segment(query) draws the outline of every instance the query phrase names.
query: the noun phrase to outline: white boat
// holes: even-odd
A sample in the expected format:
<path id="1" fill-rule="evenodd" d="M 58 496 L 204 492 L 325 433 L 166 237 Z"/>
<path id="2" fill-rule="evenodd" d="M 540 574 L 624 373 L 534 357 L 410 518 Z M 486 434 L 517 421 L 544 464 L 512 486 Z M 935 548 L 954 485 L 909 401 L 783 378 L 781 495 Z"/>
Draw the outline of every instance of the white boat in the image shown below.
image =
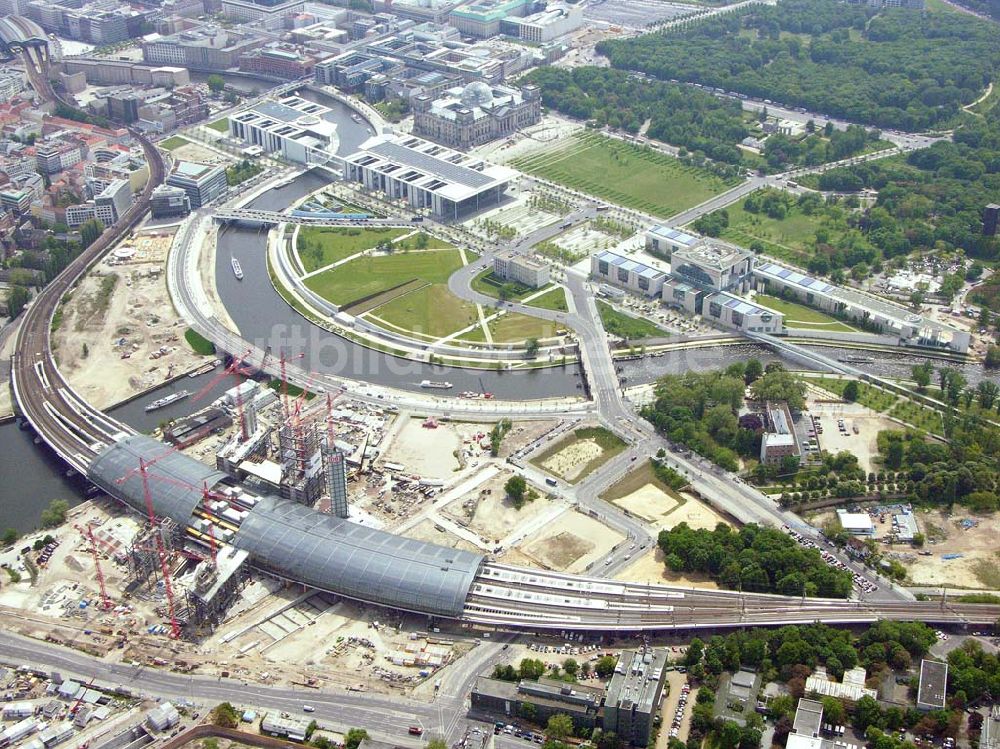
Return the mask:
<path id="1" fill-rule="evenodd" d="M 241 266 L 238 260 L 232 256 L 231 261 L 232 268 L 235 275 L 238 280 L 242 280 L 244 276 Z"/>
<path id="2" fill-rule="evenodd" d="M 872 364 L 876 361 L 873 357 L 853 355 L 849 355 L 838 358 L 840 359 L 837 360 L 843 363 L 860 364 Z"/>
<path id="3" fill-rule="evenodd" d="M 431 381 L 426 379 L 421 381 L 420 387 L 428 389 L 450 389 L 453 387 L 452 383 L 443 381 Z"/>
<path id="4" fill-rule="evenodd" d="M 351 115 L 353 120 L 359 123 L 363 120 L 362 119 L 359 114 L 355 113 Z"/>
<path id="5" fill-rule="evenodd" d="M 145 410 L 147 412 L 153 411 L 162 408 L 187 397 L 191 394 L 188 390 L 182 390 L 153 401 L 146 405 Z"/>

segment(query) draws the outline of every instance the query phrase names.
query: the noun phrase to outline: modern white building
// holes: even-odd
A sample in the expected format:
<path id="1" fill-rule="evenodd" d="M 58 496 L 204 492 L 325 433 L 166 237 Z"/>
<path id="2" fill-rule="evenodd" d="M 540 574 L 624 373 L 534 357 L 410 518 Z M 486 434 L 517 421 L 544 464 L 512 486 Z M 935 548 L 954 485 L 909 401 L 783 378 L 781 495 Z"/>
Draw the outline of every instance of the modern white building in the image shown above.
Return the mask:
<path id="1" fill-rule="evenodd" d="M 655 225 L 646 231 L 645 236 L 647 252 L 668 261 L 674 251 L 685 248 L 690 248 L 701 241 L 701 237 L 667 225 Z"/>
<path id="2" fill-rule="evenodd" d="M 344 159 L 343 174 L 345 181 L 361 183 L 366 190 L 383 192 L 391 199 L 404 199 L 413 210 L 428 209 L 434 216 L 444 219 L 454 219 L 498 204 L 510 183 L 518 175 L 514 170 L 488 162 L 413 136 L 401 135 L 378 135 L 362 143 L 359 150 Z"/>
<path id="3" fill-rule="evenodd" d="M 718 291 L 746 292 L 750 287 L 751 277 L 754 267 L 754 256 L 752 252 L 727 242 L 712 238 L 703 238 L 696 242 L 682 245 L 671 250 L 669 259 L 672 276 L 697 286 Z"/>
<path id="4" fill-rule="evenodd" d="M 522 17 L 509 17 L 500 21 L 500 33 L 529 42 L 539 44 L 546 43 L 579 29 L 583 25 L 584 13 L 582 5 L 552 4 L 542 11 Z"/>
<path id="5" fill-rule="evenodd" d="M 264 733 L 288 739 L 287 740 L 304 742 L 307 736 L 309 721 L 295 717 L 283 717 L 279 714 L 269 713 L 263 717 L 260 730 Z"/>
<path id="6" fill-rule="evenodd" d="M 228 187 L 225 169 L 221 166 L 214 166 L 197 162 L 178 161 L 165 181 L 167 185 L 183 189 L 188 196 L 192 209 L 200 208 L 226 191 Z"/>
<path id="7" fill-rule="evenodd" d="M 718 292 L 706 296 L 702 311 L 702 315 L 705 319 L 723 326 L 747 332 L 776 335 L 783 332 L 783 315 L 770 309 L 725 292 Z"/>
<path id="8" fill-rule="evenodd" d="M 604 251 L 591 256 L 591 273 L 593 277 L 619 287 L 627 289 L 651 298 L 660 297 L 667 275 L 665 271 L 631 258 L 609 251 Z"/>
<path id="9" fill-rule="evenodd" d="M 837 509 L 837 515 L 838 519 L 844 531 L 852 535 L 867 536 L 874 536 L 875 530 L 873 522 L 870 516 L 866 513 L 854 513 L 841 509 Z"/>
<path id="10" fill-rule="evenodd" d="M 508 136 L 520 129 L 538 123 L 541 117 L 541 94 L 537 86 L 527 85 L 520 89 L 508 86 L 490 85 L 482 81 L 475 81 L 462 86 L 453 87 L 437 98 L 424 94 L 413 97 L 411 104 L 414 115 L 413 134 L 453 147 L 466 149 Z"/>
<path id="11" fill-rule="evenodd" d="M 169 702 L 163 702 L 155 708 L 151 710 L 147 714 L 147 722 L 155 731 L 164 731 L 176 725 L 180 722 L 180 716 L 178 710 Z"/>
<path id="12" fill-rule="evenodd" d="M 335 158 L 339 143 L 335 123 L 328 118 L 329 108 L 293 95 L 277 100 L 264 101 L 238 113 L 228 115 L 229 132 L 232 137 L 252 146 L 259 146 L 266 153 L 277 153 L 287 160 L 302 164 L 324 164 Z"/>
<path id="13" fill-rule="evenodd" d="M 504 281 L 512 281 L 533 288 L 539 288 L 549 283 L 549 270 L 548 266 L 518 254 L 513 250 L 495 255 L 493 274 Z"/>
<path id="14" fill-rule="evenodd" d="M 776 296 L 787 295 L 807 305 L 857 322 L 868 329 L 897 337 L 902 344 L 935 348 L 944 348 L 963 353 L 969 351 L 970 332 L 951 327 L 918 314 L 887 300 L 852 289 L 837 286 L 768 260 L 756 266 L 753 271 L 755 283 L 758 288 Z"/>
<path id="15" fill-rule="evenodd" d="M 861 666 L 844 671 L 842 682 L 831 681 L 824 668 L 818 667 L 815 673 L 807 677 L 805 688 L 806 693 L 816 693 L 820 695 L 856 702 L 866 695 L 876 700 L 878 691 L 866 687 L 867 671 Z"/>

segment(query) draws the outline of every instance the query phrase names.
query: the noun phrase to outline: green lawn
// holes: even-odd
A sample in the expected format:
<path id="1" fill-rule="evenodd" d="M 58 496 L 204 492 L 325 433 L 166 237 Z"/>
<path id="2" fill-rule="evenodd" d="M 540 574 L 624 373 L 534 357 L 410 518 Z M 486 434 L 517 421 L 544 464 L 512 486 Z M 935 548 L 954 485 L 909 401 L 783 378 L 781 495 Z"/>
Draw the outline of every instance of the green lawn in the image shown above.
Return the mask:
<path id="1" fill-rule="evenodd" d="M 463 264 L 458 250 L 443 250 L 405 253 L 376 257 L 361 257 L 311 277 L 305 281 L 308 288 L 335 304 L 346 306 L 365 297 L 385 291 L 410 281 L 417 280 L 432 284 L 446 284 L 449 276 Z"/>
<path id="2" fill-rule="evenodd" d="M 393 243 L 394 250 L 399 251 L 429 249 L 456 249 L 453 244 L 422 231 L 406 238 Z M 403 234 L 407 230 L 400 230 Z"/>
<path id="3" fill-rule="evenodd" d="M 224 133 L 228 132 L 228 118 L 222 118 L 206 125 L 208 128 Z"/>
<path id="4" fill-rule="evenodd" d="M 304 268 L 308 273 L 365 250 L 373 248 L 381 241 L 395 239 L 406 233 L 405 229 L 387 228 L 302 227 L 297 238 L 297 249 Z"/>
<path id="5" fill-rule="evenodd" d="M 476 276 L 470 283 L 472 290 L 499 300 L 501 288 L 507 286 L 510 293 L 507 297 L 510 301 L 518 301 L 538 290 L 534 288 L 517 282 L 507 281 L 495 276 L 492 268 L 488 268 Z"/>
<path id="6" fill-rule="evenodd" d="M 610 305 L 602 301 L 597 301 L 597 307 L 603 324 L 607 333 L 628 339 L 640 339 L 654 337 L 662 337 L 666 335 L 664 331 L 649 321 L 632 317 L 616 310 Z"/>
<path id="7" fill-rule="evenodd" d="M 213 343 L 202 336 L 193 329 L 189 328 L 184 333 L 185 340 L 194 352 L 200 355 L 207 356 L 215 353 L 215 347 Z"/>
<path id="8" fill-rule="evenodd" d="M 756 302 L 772 310 L 783 314 L 785 326 L 791 328 L 825 330 L 839 332 L 856 332 L 856 329 L 839 320 L 822 312 L 796 302 L 785 300 L 778 297 L 759 294 L 754 297 Z"/>
<path id="9" fill-rule="evenodd" d="M 592 133 L 584 133 L 569 141 L 560 149 L 513 160 L 512 165 L 519 169 L 591 194 L 620 205 L 663 217 L 668 217 L 702 202 L 736 184 L 739 180 L 726 181 L 703 169 L 686 166 L 673 157 Z"/>
<path id="10" fill-rule="evenodd" d="M 435 283 L 397 297 L 391 301 L 376 308 L 370 314 L 402 329 L 435 337 L 443 337 L 474 323 L 478 318 L 475 305 L 465 301 L 451 294 L 446 284 Z"/>
<path id="11" fill-rule="evenodd" d="M 562 287 L 554 287 L 540 296 L 526 303 L 528 306 L 555 311 L 568 311 L 568 307 L 565 292 Z"/>
<path id="12" fill-rule="evenodd" d="M 877 412 L 885 412 L 896 403 L 897 397 L 890 393 L 873 387 L 867 383 L 859 381 L 857 402 Z M 807 381 L 841 397 L 850 379 L 824 378 L 811 378 Z"/>
<path id="13" fill-rule="evenodd" d="M 171 151 L 190 143 L 189 139 L 179 136 L 172 136 L 158 143 L 160 148 Z"/>

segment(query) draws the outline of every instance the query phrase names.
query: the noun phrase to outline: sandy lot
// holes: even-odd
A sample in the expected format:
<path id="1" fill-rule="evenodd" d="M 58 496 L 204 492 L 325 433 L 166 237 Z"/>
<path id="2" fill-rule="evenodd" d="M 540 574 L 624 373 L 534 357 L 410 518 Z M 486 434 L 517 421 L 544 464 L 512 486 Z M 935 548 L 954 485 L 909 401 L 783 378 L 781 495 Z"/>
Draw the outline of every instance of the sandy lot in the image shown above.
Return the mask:
<path id="1" fill-rule="evenodd" d="M 819 438 L 820 448 L 834 454 L 841 451 L 849 451 L 858 457 L 860 467 L 867 472 L 879 469 L 873 459 L 878 454 L 877 443 L 877 436 L 880 431 L 891 429 L 902 429 L 901 425 L 891 419 L 857 403 L 840 403 L 818 402 L 814 397 L 810 397 L 807 404 L 809 414 L 818 416 L 822 419 L 823 433 Z M 844 419 L 847 433 L 843 435 L 838 427 L 838 419 Z M 859 433 L 853 433 L 856 426 Z M 817 391 L 810 391 L 811 396 Z"/>
<path id="2" fill-rule="evenodd" d="M 163 269 L 172 238 L 172 229 L 138 234 L 121 246 L 135 251 L 129 258 L 115 259 L 114 253 L 95 267 L 78 285 L 64 305 L 62 321 L 54 336 L 57 359 L 63 372 L 85 400 L 104 408 L 193 368 L 206 359 L 193 353 L 182 338 L 187 325 L 177 318 L 168 294 Z M 101 283 L 113 273 L 117 278 L 117 283 L 106 302 L 101 302 Z"/>
<path id="3" fill-rule="evenodd" d="M 452 548 L 476 552 L 482 551 L 471 543 L 444 530 L 438 531 L 433 520 L 427 519 L 402 532 L 402 535 L 418 540 L 431 542 Z"/>
<path id="4" fill-rule="evenodd" d="M 530 559 L 546 568 L 574 573 L 584 571 L 591 563 L 604 556 L 625 537 L 590 517 L 572 510 L 564 513 L 540 531 L 527 539 L 521 546 L 521 551 Z"/>
<path id="5" fill-rule="evenodd" d="M 573 481 L 579 477 L 581 473 L 591 461 L 600 457 L 604 451 L 593 439 L 584 439 L 574 442 L 550 457 L 541 464 L 544 468 L 568 481 Z"/>
<path id="6" fill-rule="evenodd" d="M 631 564 L 616 575 L 616 579 L 655 584 L 667 584 L 716 590 L 720 587 L 707 576 L 699 575 L 687 575 L 674 573 L 666 566 L 662 552 L 658 547 L 646 551 Z"/>
<path id="7" fill-rule="evenodd" d="M 491 427 L 479 424 L 438 422 L 437 428 L 432 429 L 423 426 L 425 418 L 409 418 L 395 434 L 385 454 L 385 461 L 402 464 L 408 471 L 427 478 L 447 479 L 462 466 L 455 452 L 470 449 L 478 455 L 482 451 L 474 444 L 476 436 L 488 433 Z"/>
<path id="8" fill-rule="evenodd" d="M 521 510 L 517 510 L 507 497 L 503 488 L 504 484 L 514 473 L 509 471 L 502 471 L 496 476 L 480 485 L 476 491 L 453 501 L 446 505 L 443 512 L 457 522 L 471 529 L 484 538 L 498 541 L 515 530 L 550 510 L 555 503 L 540 492 L 538 498 L 525 504 Z"/>
<path id="9" fill-rule="evenodd" d="M 662 522 L 663 517 L 674 511 L 678 505 L 678 501 L 657 486 L 650 484 L 646 484 L 630 494 L 614 501 L 615 504 L 635 515 L 652 523 Z"/>
<path id="10" fill-rule="evenodd" d="M 932 556 L 923 556 L 913 552 L 900 553 L 897 558 L 907 566 L 912 583 L 919 585 L 946 585 L 962 588 L 995 589 L 1000 588 L 1000 558 L 997 551 L 997 538 L 1000 533 L 1000 518 L 995 514 L 991 516 L 972 516 L 964 513 L 956 506 L 959 512 L 949 515 L 942 511 L 918 512 L 917 521 L 929 540 L 923 550 L 931 552 Z M 959 522 L 966 518 L 979 521 L 979 525 L 966 531 Z M 948 560 L 942 559 L 942 554 L 962 553 L 961 558 Z"/>

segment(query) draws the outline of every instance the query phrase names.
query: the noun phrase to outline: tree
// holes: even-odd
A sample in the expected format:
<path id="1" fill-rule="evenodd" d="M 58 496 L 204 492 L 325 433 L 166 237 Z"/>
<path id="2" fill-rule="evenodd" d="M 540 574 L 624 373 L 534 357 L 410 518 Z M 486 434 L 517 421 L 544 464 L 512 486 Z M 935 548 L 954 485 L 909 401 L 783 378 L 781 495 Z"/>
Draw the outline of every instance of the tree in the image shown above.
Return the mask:
<path id="1" fill-rule="evenodd" d="M 210 90 L 214 93 L 218 93 L 224 90 L 225 86 L 225 82 L 221 75 L 214 74 L 207 77 L 207 84 Z"/>
<path id="2" fill-rule="evenodd" d="M 575 677 L 579 671 L 579 663 L 575 659 L 571 658 L 567 658 L 562 665 L 564 671 L 569 675 Z"/>
<path id="3" fill-rule="evenodd" d="M 559 713 L 551 716 L 546 725 L 546 735 L 550 738 L 560 741 L 572 735 L 573 731 L 573 725 L 572 718 L 568 715 Z"/>
<path id="4" fill-rule="evenodd" d="M 919 548 L 923 547 L 926 539 L 924 534 L 919 532 L 913 534 L 912 541 L 913 546 Z"/>
<path id="5" fill-rule="evenodd" d="M 539 342 L 537 338 L 532 337 L 527 339 L 525 342 L 525 355 L 529 358 L 533 358 L 537 355 L 539 348 Z"/>
<path id="6" fill-rule="evenodd" d="M 1000 394 L 1000 387 L 994 382 L 990 380 L 983 380 L 976 386 L 976 395 L 979 405 L 984 409 L 988 410 L 992 408 L 997 399 Z"/>
<path id="7" fill-rule="evenodd" d="M 230 702 L 223 702 L 218 705 L 211 711 L 210 718 L 213 725 L 225 728 L 235 728 L 239 725 L 240 719 L 240 715 Z"/>
<path id="8" fill-rule="evenodd" d="M 512 502 L 517 509 L 521 509 L 526 501 L 527 482 L 523 476 L 516 474 L 508 479 L 504 486 L 505 491 L 507 496 Z"/>
<path id="9" fill-rule="evenodd" d="M 520 713 L 521 717 L 530 722 L 534 722 L 537 716 L 536 706 L 528 702 L 523 702 L 520 709 Z"/>
<path id="10" fill-rule="evenodd" d="M 596 662 L 594 666 L 595 673 L 601 678 L 605 678 L 613 674 L 616 666 L 616 661 L 614 657 L 605 655 L 599 658 Z"/>
<path id="11" fill-rule="evenodd" d="M 507 301 L 516 296 L 517 292 L 517 285 L 508 282 L 501 285 L 498 291 L 498 296 L 501 301 Z"/>
<path id="12" fill-rule="evenodd" d="M 870 726 L 874 726 L 880 729 L 884 727 L 884 717 L 880 707 L 875 699 L 870 696 L 865 695 L 856 703 L 855 707 L 854 726 L 862 733 L 866 731 Z"/>
<path id="13" fill-rule="evenodd" d="M 746 362 L 744 369 L 744 380 L 747 385 L 750 385 L 762 376 L 764 371 L 763 366 L 759 360 L 755 358 L 752 358 Z"/>
<path id="14" fill-rule="evenodd" d="M 358 747 L 362 741 L 369 738 L 369 734 L 365 729 L 357 728 L 350 728 L 345 736 L 344 743 L 344 749 L 358 749 Z"/>
<path id="15" fill-rule="evenodd" d="M 55 499 L 51 501 L 46 509 L 42 511 L 40 518 L 40 523 L 43 528 L 58 526 L 64 522 L 69 508 L 68 502 L 60 499 Z"/>
<path id="16" fill-rule="evenodd" d="M 929 361 L 918 365 L 913 366 L 911 370 L 913 379 L 917 386 L 918 392 L 924 392 L 930 383 L 933 372 L 933 366 Z"/>
<path id="17" fill-rule="evenodd" d="M 692 640 L 687 649 L 684 658 L 684 664 L 689 667 L 701 662 L 704 652 L 704 643 L 697 637 Z"/>
<path id="18" fill-rule="evenodd" d="M 613 731 L 607 731 L 601 730 L 596 738 L 596 749 L 623 749 L 625 744 L 623 740 Z"/>
<path id="19" fill-rule="evenodd" d="M 856 402 L 859 394 L 859 387 L 857 381 L 851 379 L 846 385 L 843 392 L 843 398 L 850 402 Z"/>
<path id="20" fill-rule="evenodd" d="M 7 303 L 10 317 L 13 318 L 20 314 L 31 299 L 31 293 L 26 287 L 18 285 L 11 285 L 8 292 Z"/>
<path id="21" fill-rule="evenodd" d="M 103 233 L 104 229 L 103 223 L 96 219 L 92 219 L 85 222 L 80 228 L 81 241 L 84 247 L 89 247 Z"/>
<path id="22" fill-rule="evenodd" d="M 15 543 L 19 537 L 19 533 L 16 529 L 8 527 L 3 533 L 2 537 L 0 537 L 0 545 L 9 546 Z"/>
<path id="23" fill-rule="evenodd" d="M 536 680 L 544 674 L 545 670 L 545 665 L 541 660 L 537 659 L 523 658 L 519 665 L 519 674 L 521 679 L 526 680 Z"/>

